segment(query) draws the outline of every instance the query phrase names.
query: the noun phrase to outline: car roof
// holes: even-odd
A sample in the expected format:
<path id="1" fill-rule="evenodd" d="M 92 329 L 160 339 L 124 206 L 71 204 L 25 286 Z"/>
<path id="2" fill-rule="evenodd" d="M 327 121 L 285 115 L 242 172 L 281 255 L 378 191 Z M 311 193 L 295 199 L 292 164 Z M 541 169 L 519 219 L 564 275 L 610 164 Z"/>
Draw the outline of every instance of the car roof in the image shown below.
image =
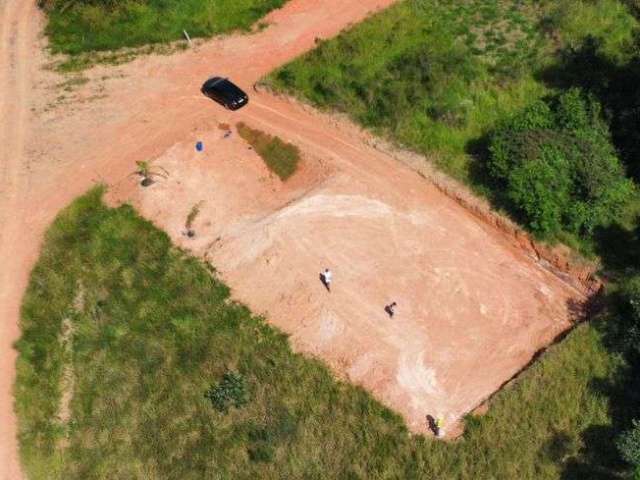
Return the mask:
<path id="1" fill-rule="evenodd" d="M 228 98 L 234 99 L 232 98 L 242 97 L 246 96 L 245 92 L 243 91 L 236 85 L 226 78 L 220 77 L 212 77 L 206 81 L 204 85 L 204 89 L 213 89 Z"/>

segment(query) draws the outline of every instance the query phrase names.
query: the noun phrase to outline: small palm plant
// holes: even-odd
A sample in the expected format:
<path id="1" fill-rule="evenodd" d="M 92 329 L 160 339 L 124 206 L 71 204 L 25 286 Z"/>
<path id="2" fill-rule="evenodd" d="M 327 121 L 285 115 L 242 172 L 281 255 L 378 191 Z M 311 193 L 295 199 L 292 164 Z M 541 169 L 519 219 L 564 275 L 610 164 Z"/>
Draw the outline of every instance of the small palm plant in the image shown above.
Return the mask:
<path id="1" fill-rule="evenodd" d="M 137 169 L 134 173 L 142 178 L 141 183 L 142 186 L 145 187 L 152 185 L 154 181 L 153 177 L 158 176 L 166 179 L 169 175 L 165 168 L 159 167 L 159 170 L 153 170 L 151 167 L 150 162 L 146 161 L 137 161 L 136 163 Z"/>

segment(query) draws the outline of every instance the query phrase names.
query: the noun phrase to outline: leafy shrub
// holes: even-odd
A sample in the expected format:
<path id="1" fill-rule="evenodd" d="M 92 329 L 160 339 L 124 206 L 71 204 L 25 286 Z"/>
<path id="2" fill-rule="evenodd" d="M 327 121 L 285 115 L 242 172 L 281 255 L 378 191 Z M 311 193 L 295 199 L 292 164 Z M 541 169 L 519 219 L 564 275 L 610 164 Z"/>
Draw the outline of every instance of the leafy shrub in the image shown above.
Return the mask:
<path id="1" fill-rule="evenodd" d="M 205 395 L 211 402 L 214 408 L 222 413 L 226 413 L 231 405 L 237 408 L 242 406 L 248 402 L 248 394 L 244 378 L 241 374 L 230 371 L 224 374 L 222 379 L 217 385 L 210 388 Z"/>
<path id="2" fill-rule="evenodd" d="M 579 234 L 592 232 L 594 228 L 607 224 L 616 219 L 633 191 L 633 184 L 628 179 L 611 143 L 608 129 L 602 118 L 600 106 L 592 97 L 585 96 L 577 89 L 572 89 L 555 99 L 536 102 L 520 113 L 502 123 L 492 137 L 490 146 L 489 173 L 503 186 L 505 198 L 533 232 L 546 236 L 558 233 L 563 230 Z"/>
<path id="3" fill-rule="evenodd" d="M 640 420 L 633 420 L 631 429 L 625 432 L 618 438 L 617 443 L 618 448 L 623 458 L 628 462 L 638 468 L 640 468 Z"/>

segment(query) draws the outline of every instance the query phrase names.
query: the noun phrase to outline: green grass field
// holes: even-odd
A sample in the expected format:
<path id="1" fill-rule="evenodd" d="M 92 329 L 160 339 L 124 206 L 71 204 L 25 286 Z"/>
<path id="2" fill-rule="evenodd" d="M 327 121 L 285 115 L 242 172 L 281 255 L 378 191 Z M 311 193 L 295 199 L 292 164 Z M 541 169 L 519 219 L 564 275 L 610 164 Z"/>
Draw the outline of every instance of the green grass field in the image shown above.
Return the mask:
<path id="1" fill-rule="evenodd" d="M 96 51 L 115 50 L 125 47 L 137 47 L 150 44 L 169 42 L 183 38 L 183 30 L 187 31 L 192 38 L 210 36 L 235 30 L 247 30 L 258 20 L 270 11 L 283 5 L 287 0 L 159 0 L 112 2 L 87 1 L 43 0 L 42 3 L 48 13 L 48 22 L 46 30 L 53 53 L 77 54 Z"/>
<path id="2" fill-rule="evenodd" d="M 444 2 L 436 0 L 407 0 L 378 14 L 273 73 L 265 81 L 277 89 L 299 96 L 319 107 L 346 112 L 359 123 L 416 151 L 438 157 L 439 167 L 481 191 L 487 188 L 478 180 L 473 152 L 500 119 L 522 108 L 533 100 L 554 91 L 540 76 L 557 61 L 556 52 L 577 45 L 589 35 L 602 39 L 604 54 L 616 61 L 623 61 L 628 54 L 637 22 L 620 0 L 552 0 L 532 1 L 506 0 L 465 0 L 457 2 Z"/>
<path id="3" fill-rule="evenodd" d="M 555 479 L 616 478 L 611 390 L 624 364 L 607 349 L 597 321 L 579 326 L 518 379 L 496 395 L 486 416 L 469 418 L 465 436 L 452 444 L 409 435 L 401 419 L 359 388 L 337 381 L 323 364 L 291 352 L 286 336 L 230 299 L 229 289 L 217 279 L 214 270 L 172 246 L 168 237 L 127 206 L 109 210 L 101 201 L 102 190 L 95 188 L 61 213 L 48 232 L 41 256 L 34 269 L 23 304 L 15 391 L 22 462 L 30 479 L 474 479 Z M 221 412 L 206 395 L 238 389 L 246 392 L 246 401 Z M 478 368 L 491 368 L 479 359 Z"/>

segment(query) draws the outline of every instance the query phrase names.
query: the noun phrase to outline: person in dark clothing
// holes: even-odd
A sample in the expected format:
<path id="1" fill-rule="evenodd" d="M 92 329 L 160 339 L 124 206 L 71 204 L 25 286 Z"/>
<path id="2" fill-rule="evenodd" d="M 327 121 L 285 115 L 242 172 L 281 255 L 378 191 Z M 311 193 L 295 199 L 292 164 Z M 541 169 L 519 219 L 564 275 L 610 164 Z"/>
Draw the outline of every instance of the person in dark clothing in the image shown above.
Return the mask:
<path id="1" fill-rule="evenodd" d="M 390 304 L 385 306 L 384 308 L 385 312 L 389 315 L 390 318 L 393 318 L 397 304 L 395 301 Z"/>

